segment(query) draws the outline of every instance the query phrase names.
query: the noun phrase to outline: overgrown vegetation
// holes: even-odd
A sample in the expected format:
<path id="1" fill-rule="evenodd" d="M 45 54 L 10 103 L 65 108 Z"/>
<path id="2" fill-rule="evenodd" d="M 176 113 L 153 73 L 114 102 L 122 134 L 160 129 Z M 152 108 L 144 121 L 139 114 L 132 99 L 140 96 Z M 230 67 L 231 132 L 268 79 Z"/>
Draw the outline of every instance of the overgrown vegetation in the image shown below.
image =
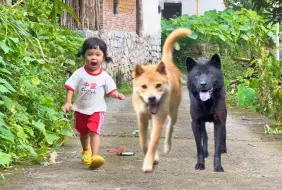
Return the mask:
<path id="1" fill-rule="evenodd" d="M 72 136 L 69 121 L 61 112 L 61 107 L 65 100 L 65 89 L 62 87 L 66 79 L 66 71 L 74 71 L 77 67 L 75 64 L 76 57 L 75 56 L 82 44 L 83 36 L 68 29 L 60 27 L 48 18 L 51 14 L 53 6 L 47 1 L 38 1 L 28 0 L 23 3 L 13 7 L 8 7 L 0 6 L 0 106 L 0 167 L 8 167 L 27 158 L 36 160 L 41 159 L 50 149 L 55 148 L 63 142 L 65 136 Z"/>
<path id="2" fill-rule="evenodd" d="M 281 3 L 282 5 L 282 0 L 225 0 L 225 4 L 227 8 L 228 7 L 234 10 L 240 10 L 241 8 L 245 8 L 253 10 L 257 12 L 261 15 L 263 15 L 267 22 L 280 23 L 282 22 L 282 8 Z"/>
<path id="3" fill-rule="evenodd" d="M 132 92 L 132 84 L 131 82 L 126 80 L 125 77 L 125 75 L 119 67 L 116 72 L 117 73 L 114 73 L 112 77 L 114 78 L 117 88 L 120 93 L 127 94 Z"/>
<path id="4" fill-rule="evenodd" d="M 191 47 L 201 43 L 216 44 L 219 48 L 211 51 L 210 53 L 220 53 L 222 59 L 223 69 L 225 76 L 225 83 L 227 87 L 229 95 L 229 100 L 235 100 L 239 105 L 251 108 L 255 110 L 279 121 L 282 121 L 282 87 L 281 82 L 282 78 L 282 61 L 277 62 L 272 54 L 275 40 L 274 30 L 275 26 L 272 22 L 268 23 L 264 17 L 259 15 L 254 11 L 242 8 L 240 11 L 228 10 L 222 12 L 210 11 L 206 12 L 203 16 L 189 16 L 185 15 L 169 20 L 162 19 L 162 39 L 165 39 L 168 34 L 176 28 L 181 27 L 189 28 L 195 33 L 191 39 L 184 38 L 178 42 L 181 47 L 181 51 L 175 51 L 175 61 L 181 70 L 185 68 L 184 63 L 187 56 L 195 56 L 202 57 L 199 55 L 191 55 Z M 235 57 L 245 57 L 248 62 L 239 62 L 231 59 Z"/>

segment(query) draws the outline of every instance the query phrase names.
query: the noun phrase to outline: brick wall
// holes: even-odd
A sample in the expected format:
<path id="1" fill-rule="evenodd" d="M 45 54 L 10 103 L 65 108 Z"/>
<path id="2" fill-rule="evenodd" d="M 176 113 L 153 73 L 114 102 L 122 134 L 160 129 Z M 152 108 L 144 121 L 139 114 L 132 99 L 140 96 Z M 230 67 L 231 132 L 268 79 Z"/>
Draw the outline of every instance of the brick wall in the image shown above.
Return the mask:
<path id="1" fill-rule="evenodd" d="M 105 0 L 101 1 L 101 14 L 102 14 L 100 22 L 100 28 L 103 29 L 108 29 L 122 31 L 132 32 L 136 33 L 136 0 L 119 0 L 119 13 L 115 15 L 114 16 L 113 5 L 113 0 Z"/>

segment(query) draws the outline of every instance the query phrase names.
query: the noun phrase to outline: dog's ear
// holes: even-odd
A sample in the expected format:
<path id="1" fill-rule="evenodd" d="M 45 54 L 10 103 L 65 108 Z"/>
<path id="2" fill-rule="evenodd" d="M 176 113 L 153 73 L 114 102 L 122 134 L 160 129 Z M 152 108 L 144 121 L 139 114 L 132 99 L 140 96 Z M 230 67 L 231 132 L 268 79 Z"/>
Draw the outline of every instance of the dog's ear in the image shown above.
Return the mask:
<path id="1" fill-rule="evenodd" d="M 195 63 L 197 62 L 192 59 L 194 58 L 188 57 L 186 59 L 186 68 L 188 72 L 189 73 L 194 67 L 197 63 Z"/>
<path id="2" fill-rule="evenodd" d="M 134 76 L 133 77 L 135 78 L 141 75 L 143 75 L 141 74 L 145 71 L 144 70 L 141 65 L 137 64 L 135 67 Z"/>
<path id="3" fill-rule="evenodd" d="M 167 74 L 165 64 L 162 62 L 161 62 L 158 64 L 157 71 L 158 72 L 161 74 L 166 75 Z"/>
<path id="4" fill-rule="evenodd" d="M 211 59 L 210 62 L 211 65 L 219 69 L 221 69 L 221 63 L 220 58 L 218 54 L 214 54 Z"/>

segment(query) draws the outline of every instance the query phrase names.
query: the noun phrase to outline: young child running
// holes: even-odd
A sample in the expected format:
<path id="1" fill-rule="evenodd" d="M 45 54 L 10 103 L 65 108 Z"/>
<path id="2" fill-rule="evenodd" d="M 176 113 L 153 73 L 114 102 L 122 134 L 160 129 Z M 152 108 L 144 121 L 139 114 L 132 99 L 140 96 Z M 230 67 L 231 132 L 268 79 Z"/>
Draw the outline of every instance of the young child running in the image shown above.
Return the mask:
<path id="1" fill-rule="evenodd" d="M 85 60 L 85 65 L 74 72 L 64 85 L 67 89 L 66 103 L 62 108 L 64 112 L 71 110 L 75 110 L 75 128 L 80 134 L 80 139 L 83 150 L 82 153 L 82 161 L 84 164 L 88 164 L 90 169 L 94 169 L 98 168 L 104 164 L 104 159 L 100 156 L 98 154 L 100 143 L 100 139 L 101 127 L 103 123 L 106 110 L 106 105 L 104 97 L 105 93 L 109 96 L 117 99 L 124 100 L 125 96 L 117 91 L 116 85 L 111 76 L 101 69 L 101 66 L 104 61 L 109 62 L 113 59 L 107 56 L 107 48 L 106 43 L 98 38 L 90 38 L 85 40 L 83 44 L 81 54 Z M 76 100 L 74 104 L 72 104 L 72 96 L 74 92 L 77 94 Z"/>

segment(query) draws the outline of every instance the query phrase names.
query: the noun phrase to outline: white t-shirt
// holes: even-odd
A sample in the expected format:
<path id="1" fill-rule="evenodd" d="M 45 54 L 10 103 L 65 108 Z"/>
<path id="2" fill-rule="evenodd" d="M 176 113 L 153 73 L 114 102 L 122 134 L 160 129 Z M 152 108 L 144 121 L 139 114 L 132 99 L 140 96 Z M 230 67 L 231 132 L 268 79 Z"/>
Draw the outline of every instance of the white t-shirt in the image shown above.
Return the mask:
<path id="1" fill-rule="evenodd" d="M 116 85 L 111 76 L 102 70 L 97 74 L 93 74 L 89 72 L 85 66 L 75 71 L 71 76 L 66 82 L 64 86 L 69 90 L 74 91 L 77 95 L 76 100 L 74 104 L 74 110 L 87 115 L 91 115 L 95 112 L 105 112 L 107 107 L 104 99 L 105 93 L 109 95 L 116 90 Z"/>

